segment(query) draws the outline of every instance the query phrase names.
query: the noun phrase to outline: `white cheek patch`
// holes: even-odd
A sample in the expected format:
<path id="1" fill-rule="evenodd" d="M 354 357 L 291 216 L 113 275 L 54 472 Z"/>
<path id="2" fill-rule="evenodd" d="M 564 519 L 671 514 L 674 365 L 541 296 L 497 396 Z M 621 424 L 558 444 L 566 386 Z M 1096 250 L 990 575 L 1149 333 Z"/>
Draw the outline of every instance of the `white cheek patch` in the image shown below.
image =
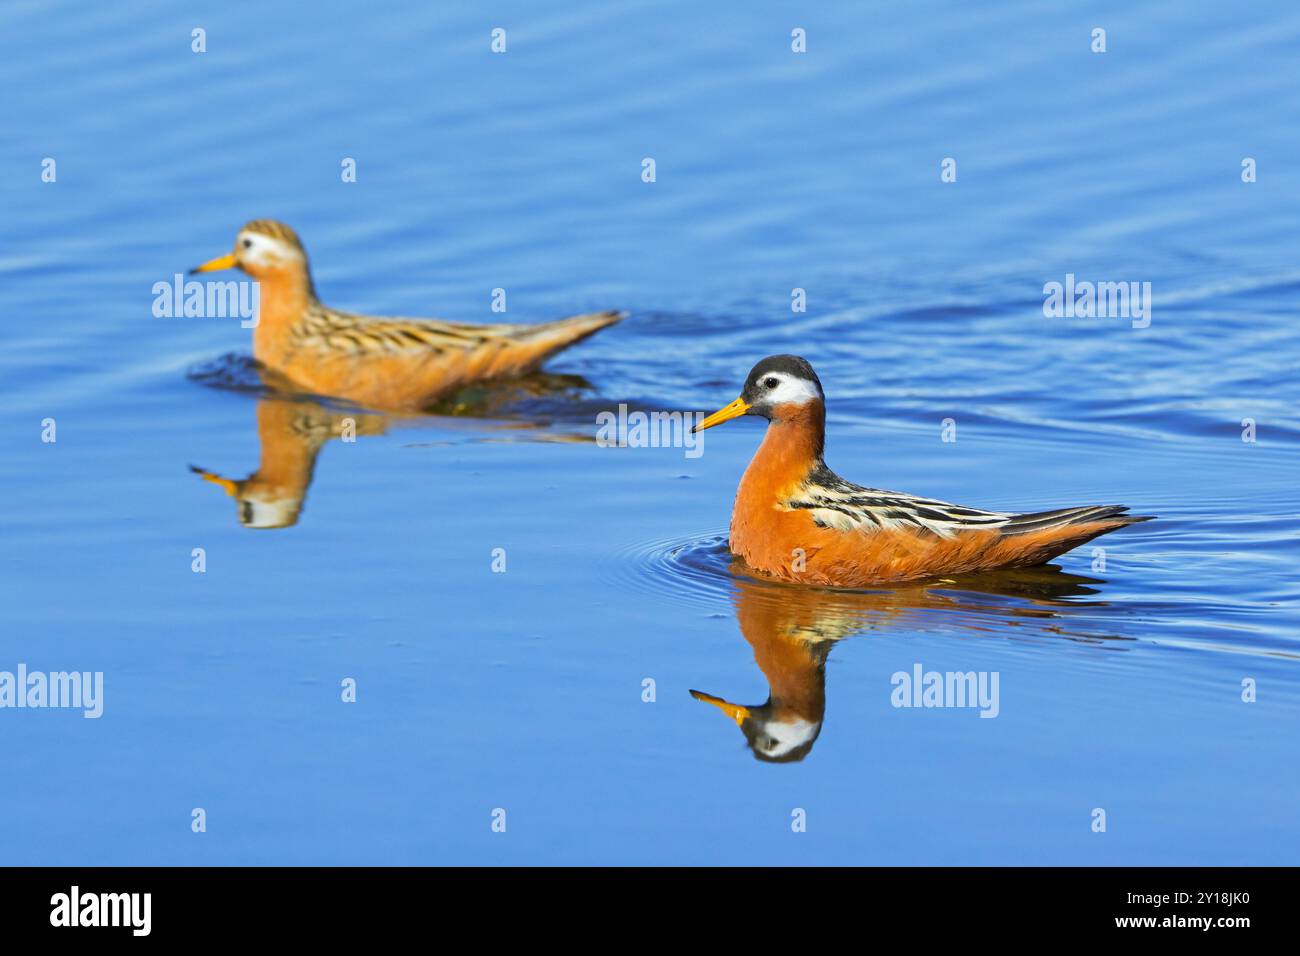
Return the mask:
<path id="1" fill-rule="evenodd" d="M 769 378 L 776 378 L 779 382 L 775 389 L 762 388 L 760 393 L 764 401 L 772 405 L 789 404 L 804 404 L 822 397 L 814 383 L 801 378 L 797 378 L 781 373 L 773 373 L 760 380 L 764 382 Z"/>
<path id="2" fill-rule="evenodd" d="M 239 256 L 243 262 L 256 266 L 273 267 L 297 260 L 301 260 L 302 256 L 296 249 L 274 238 L 258 234 L 241 234 L 237 239 Z M 246 248 L 242 245 L 246 239 L 252 240 L 253 246 Z"/>

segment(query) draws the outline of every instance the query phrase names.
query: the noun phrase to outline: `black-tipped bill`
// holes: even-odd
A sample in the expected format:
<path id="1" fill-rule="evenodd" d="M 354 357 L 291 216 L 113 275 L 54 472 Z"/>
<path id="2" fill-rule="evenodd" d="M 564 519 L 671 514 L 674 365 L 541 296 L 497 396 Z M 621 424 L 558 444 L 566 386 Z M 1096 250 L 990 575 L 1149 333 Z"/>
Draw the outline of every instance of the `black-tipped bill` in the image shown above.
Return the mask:
<path id="1" fill-rule="evenodd" d="M 708 416 L 691 429 L 695 433 L 744 415 L 749 411 L 751 406 L 741 398 L 737 398 L 728 405 Z"/>

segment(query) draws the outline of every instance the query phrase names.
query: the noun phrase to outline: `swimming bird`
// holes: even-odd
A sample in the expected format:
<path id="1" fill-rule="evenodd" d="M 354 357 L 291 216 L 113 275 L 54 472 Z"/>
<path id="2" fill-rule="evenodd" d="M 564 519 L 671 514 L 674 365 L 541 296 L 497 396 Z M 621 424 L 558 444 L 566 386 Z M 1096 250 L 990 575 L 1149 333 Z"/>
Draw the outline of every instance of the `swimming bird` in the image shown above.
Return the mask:
<path id="1" fill-rule="evenodd" d="M 986 511 L 903 493 L 860 486 L 838 476 L 824 463 L 825 397 L 817 375 L 807 360 L 790 354 L 764 358 L 749 373 L 739 398 L 697 424 L 696 432 L 744 415 L 760 416 L 769 422 L 764 440 L 740 481 L 730 525 L 730 549 L 752 568 L 780 579 L 828 587 L 857 587 L 1004 568 L 1037 566 L 1098 536 L 1153 516 L 1130 516 L 1122 505 L 1085 506 L 1026 513 Z"/>
<path id="2" fill-rule="evenodd" d="M 278 221 L 264 219 L 248 222 L 237 234 L 233 251 L 194 268 L 191 274 L 238 268 L 260 281 L 260 310 L 254 334 L 254 358 L 298 388 L 383 410 L 418 410 L 459 387 L 480 381 L 516 376 L 532 371 L 553 354 L 624 318 L 625 312 L 608 311 L 585 314 L 536 325 L 506 324 L 478 325 L 428 319 L 382 318 L 344 312 L 328 307 L 317 298 L 305 249 L 294 229 Z"/>

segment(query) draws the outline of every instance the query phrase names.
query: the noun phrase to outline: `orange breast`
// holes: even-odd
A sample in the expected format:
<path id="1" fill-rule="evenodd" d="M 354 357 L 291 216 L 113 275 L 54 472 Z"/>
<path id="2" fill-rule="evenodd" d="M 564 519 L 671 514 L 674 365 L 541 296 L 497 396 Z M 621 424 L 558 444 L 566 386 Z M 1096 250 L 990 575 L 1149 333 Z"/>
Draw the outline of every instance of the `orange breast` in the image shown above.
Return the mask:
<path id="1" fill-rule="evenodd" d="M 796 580 L 790 575 L 829 544 L 807 511 L 788 510 L 784 504 L 817 464 L 821 453 L 821 418 L 825 413 L 818 402 L 804 409 L 794 408 L 775 410 L 783 417 L 769 425 L 763 441 L 741 479 L 733 509 L 730 531 L 730 549 L 752 567 L 789 580 Z"/>

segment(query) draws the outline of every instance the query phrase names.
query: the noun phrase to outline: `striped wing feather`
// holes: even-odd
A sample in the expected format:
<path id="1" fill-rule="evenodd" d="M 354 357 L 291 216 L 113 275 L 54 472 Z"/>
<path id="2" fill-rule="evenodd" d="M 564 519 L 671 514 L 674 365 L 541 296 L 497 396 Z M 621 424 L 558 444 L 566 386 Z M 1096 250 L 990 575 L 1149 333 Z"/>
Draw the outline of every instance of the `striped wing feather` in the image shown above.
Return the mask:
<path id="1" fill-rule="evenodd" d="M 1118 505 L 1076 507 L 1029 513 L 997 512 L 963 506 L 909 494 L 865 487 L 846 481 L 821 464 L 786 502 L 788 508 L 808 511 L 817 526 L 845 531 L 916 530 L 929 532 L 941 538 L 952 538 L 964 531 L 999 531 L 1002 536 L 1033 534 L 1073 525 L 1109 520 L 1117 524 L 1149 520 L 1144 516 L 1128 516 L 1126 506 Z"/>
<path id="2" fill-rule="evenodd" d="M 508 342 L 517 340 L 532 327 L 516 325 L 477 325 L 418 319 L 369 317 L 320 307 L 307 311 L 301 322 L 298 339 L 301 344 L 336 352 L 343 352 L 356 356 L 390 354 L 415 350 L 425 352 L 475 348 L 496 340 Z"/>

